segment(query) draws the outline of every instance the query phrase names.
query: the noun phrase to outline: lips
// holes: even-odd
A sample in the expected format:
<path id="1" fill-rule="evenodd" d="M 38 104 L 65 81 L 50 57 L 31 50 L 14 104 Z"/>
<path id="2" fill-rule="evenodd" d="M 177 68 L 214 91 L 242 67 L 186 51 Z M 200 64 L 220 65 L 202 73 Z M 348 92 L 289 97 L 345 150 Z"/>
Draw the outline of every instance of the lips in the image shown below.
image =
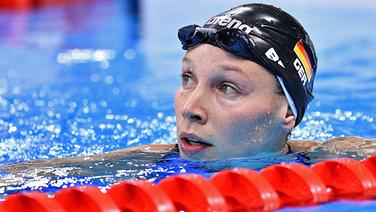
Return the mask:
<path id="1" fill-rule="evenodd" d="M 181 149 L 185 154 L 189 155 L 197 153 L 207 148 L 212 146 L 213 145 L 207 142 L 203 139 L 196 135 L 195 134 L 182 132 L 179 137 L 180 139 Z"/>

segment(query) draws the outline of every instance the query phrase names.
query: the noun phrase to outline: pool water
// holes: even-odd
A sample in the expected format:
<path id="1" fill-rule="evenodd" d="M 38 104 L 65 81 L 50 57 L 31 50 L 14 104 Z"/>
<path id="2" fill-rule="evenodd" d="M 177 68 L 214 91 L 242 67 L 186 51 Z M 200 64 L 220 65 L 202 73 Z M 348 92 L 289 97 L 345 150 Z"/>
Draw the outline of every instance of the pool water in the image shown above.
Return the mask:
<path id="1" fill-rule="evenodd" d="M 9 194 L 25 190 L 37 190 L 49 192 L 76 185 L 95 185 L 104 188 L 119 180 L 142 179 L 157 182 L 166 176 L 182 173 L 198 173 L 208 177 L 218 171 L 240 166 L 257 169 L 281 162 L 297 162 L 309 164 L 316 161 L 301 160 L 297 155 L 265 155 L 254 158 L 243 158 L 210 162 L 195 162 L 179 159 L 177 152 L 139 152 L 131 156 L 120 156 L 112 158 L 96 158 L 91 161 L 80 162 L 56 160 L 47 164 L 39 159 L 87 156 L 145 144 L 174 144 L 176 129 L 173 102 L 174 91 L 179 85 L 180 61 L 183 54 L 175 33 L 179 27 L 194 23 L 201 24 L 210 16 L 240 3 L 242 1 L 193 1 L 182 8 L 181 3 L 170 0 L 157 1 L 147 0 L 140 1 L 98 0 L 93 3 L 78 4 L 73 6 L 40 8 L 32 11 L 0 11 L 0 123 L 0 199 Z M 363 2 L 356 5 L 334 4 L 318 1 L 314 6 L 303 3 L 285 3 L 281 1 L 263 1 L 277 5 L 290 12 L 302 22 L 315 44 L 319 60 L 319 64 L 314 92 L 316 97 L 310 105 L 303 121 L 292 133 L 293 139 L 311 139 L 324 141 L 334 137 L 355 135 L 370 138 L 376 137 L 376 54 L 376 31 L 372 24 L 376 17 L 376 8 L 372 2 Z M 376 201 L 371 200 L 357 202 L 345 201 L 303 208 L 306 210 L 331 210 L 340 207 L 344 210 L 370 210 L 376 207 Z M 336 156 L 359 158 L 363 156 L 350 154 Z M 301 208 L 289 208 L 284 210 L 301 210 Z"/>

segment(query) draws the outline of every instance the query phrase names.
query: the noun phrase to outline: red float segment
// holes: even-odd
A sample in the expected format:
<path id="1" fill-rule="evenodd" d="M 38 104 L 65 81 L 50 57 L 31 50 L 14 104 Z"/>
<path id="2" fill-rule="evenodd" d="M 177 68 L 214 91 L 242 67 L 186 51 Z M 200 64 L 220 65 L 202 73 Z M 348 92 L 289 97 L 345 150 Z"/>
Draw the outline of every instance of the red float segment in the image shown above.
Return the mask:
<path id="1" fill-rule="evenodd" d="M 122 211 L 154 211 L 169 212 L 176 211 L 174 206 L 172 202 L 166 194 L 155 186 L 145 181 L 139 180 L 140 181 L 127 182 L 129 181 L 124 181 L 118 184 L 112 185 L 110 189 L 107 191 L 107 195 L 109 195 L 114 201 L 121 210 Z"/>
<path id="2" fill-rule="evenodd" d="M 250 169 L 237 168 L 232 170 L 224 171 L 219 172 L 212 177 L 210 181 L 217 187 L 226 201 L 229 211 L 252 211 L 257 210 L 270 211 L 278 209 L 280 204 L 278 195 L 269 182 L 256 172 Z"/>
<path id="3" fill-rule="evenodd" d="M 61 206 L 61 205 L 54 201 L 50 198 L 45 193 L 37 192 L 18 192 L 20 193 L 13 194 L 8 196 L 0 205 L 0 211 L 3 212 L 25 211 L 34 212 L 50 212 L 54 211 L 59 212 L 63 212 L 64 210 Z"/>
<path id="4" fill-rule="evenodd" d="M 166 178 L 160 181 L 157 187 L 164 191 L 169 197 L 172 201 L 177 211 L 182 211 L 180 210 L 189 211 L 227 211 L 227 208 L 225 200 L 216 187 L 210 182 L 203 177 L 199 175 L 195 174 L 189 174 L 185 175 L 179 175 Z"/>
<path id="5" fill-rule="evenodd" d="M 365 159 L 362 160 L 362 164 L 372 173 L 375 178 L 376 178 L 376 154 L 375 156 L 369 157 Z"/>
<path id="6" fill-rule="evenodd" d="M 62 189 L 56 193 L 54 199 L 67 211 L 89 211 L 94 212 L 107 211 L 111 211 L 115 212 L 120 210 L 112 199 L 108 196 L 101 192 L 99 188 L 95 187 L 71 187 L 73 188 Z"/>
<path id="7" fill-rule="evenodd" d="M 346 158 L 341 158 L 339 159 L 335 159 L 323 161 L 313 165 L 311 168 L 324 182 L 328 187 L 331 194 L 331 199 L 345 198 L 358 199 L 364 199 L 374 197 L 376 196 L 376 179 L 372 174 L 361 162 L 354 159 Z"/>
<path id="8" fill-rule="evenodd" d="M 319 203 L 328 201 L 328 194 L 326 190 L 326 187 L 322 180 L 309 168 L 303 165 L 295 163 L 288 164 L 282 163 L 283 164 L 273 165 L 261 170 L 260 174 L 268 180 L 272 185 L 278 194 L 280 198 L 282 205 L 287 206 L 307 205 Z"/>

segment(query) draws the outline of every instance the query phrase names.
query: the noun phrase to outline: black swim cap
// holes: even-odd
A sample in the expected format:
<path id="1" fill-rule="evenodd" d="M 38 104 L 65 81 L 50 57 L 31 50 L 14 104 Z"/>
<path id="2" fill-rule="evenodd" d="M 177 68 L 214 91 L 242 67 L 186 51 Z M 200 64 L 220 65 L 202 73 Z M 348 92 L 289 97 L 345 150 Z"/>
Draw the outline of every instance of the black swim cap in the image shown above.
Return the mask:
<path id="1" fill-rule="evenodd" d="M 253 61 L 259 64 L 274 74 L 278 80 L 284 92 L 290 107 L 296 119 L 296 125 L 299 124 L 303 117 L 308 104 L 313 98 L 312 92 L 314 79 L 317 67 L 317 59 L 313 44 L 305 30 L 297 20 L 287 13 L 280 9 L 270 5 L 260 4 L 246 4 L 231 9 L 225 12 L 219 14 L 211 18 L 201 27 L 197 25 L 191 25 L 180 29 L 178 36 L 183 45 L 184 50 L 201 43 L 208 43 L 219 47 L 236 55 Z"/>

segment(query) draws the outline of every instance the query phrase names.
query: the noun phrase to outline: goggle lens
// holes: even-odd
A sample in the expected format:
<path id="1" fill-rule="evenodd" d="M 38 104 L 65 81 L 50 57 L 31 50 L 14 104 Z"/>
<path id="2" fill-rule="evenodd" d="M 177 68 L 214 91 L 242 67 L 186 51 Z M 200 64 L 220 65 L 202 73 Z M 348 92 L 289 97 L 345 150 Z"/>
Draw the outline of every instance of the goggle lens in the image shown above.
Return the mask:
<path id="1" fill-rule="evenodd" d="M 197 25 L 190 25 L 179 29 L 178 33 L 178 37 L 182 44 L 184 50 L 199 44 L 202 43 L 208 43 L 213 44 L 230 52 L 245 58 L 250 59 L 256 57 L 250 48 L 250 37 L 245 32 L 238 29 L 230 28 L 225 28 L 218 30 L 213 29 L 209 28 L 203 28 Z"/>

